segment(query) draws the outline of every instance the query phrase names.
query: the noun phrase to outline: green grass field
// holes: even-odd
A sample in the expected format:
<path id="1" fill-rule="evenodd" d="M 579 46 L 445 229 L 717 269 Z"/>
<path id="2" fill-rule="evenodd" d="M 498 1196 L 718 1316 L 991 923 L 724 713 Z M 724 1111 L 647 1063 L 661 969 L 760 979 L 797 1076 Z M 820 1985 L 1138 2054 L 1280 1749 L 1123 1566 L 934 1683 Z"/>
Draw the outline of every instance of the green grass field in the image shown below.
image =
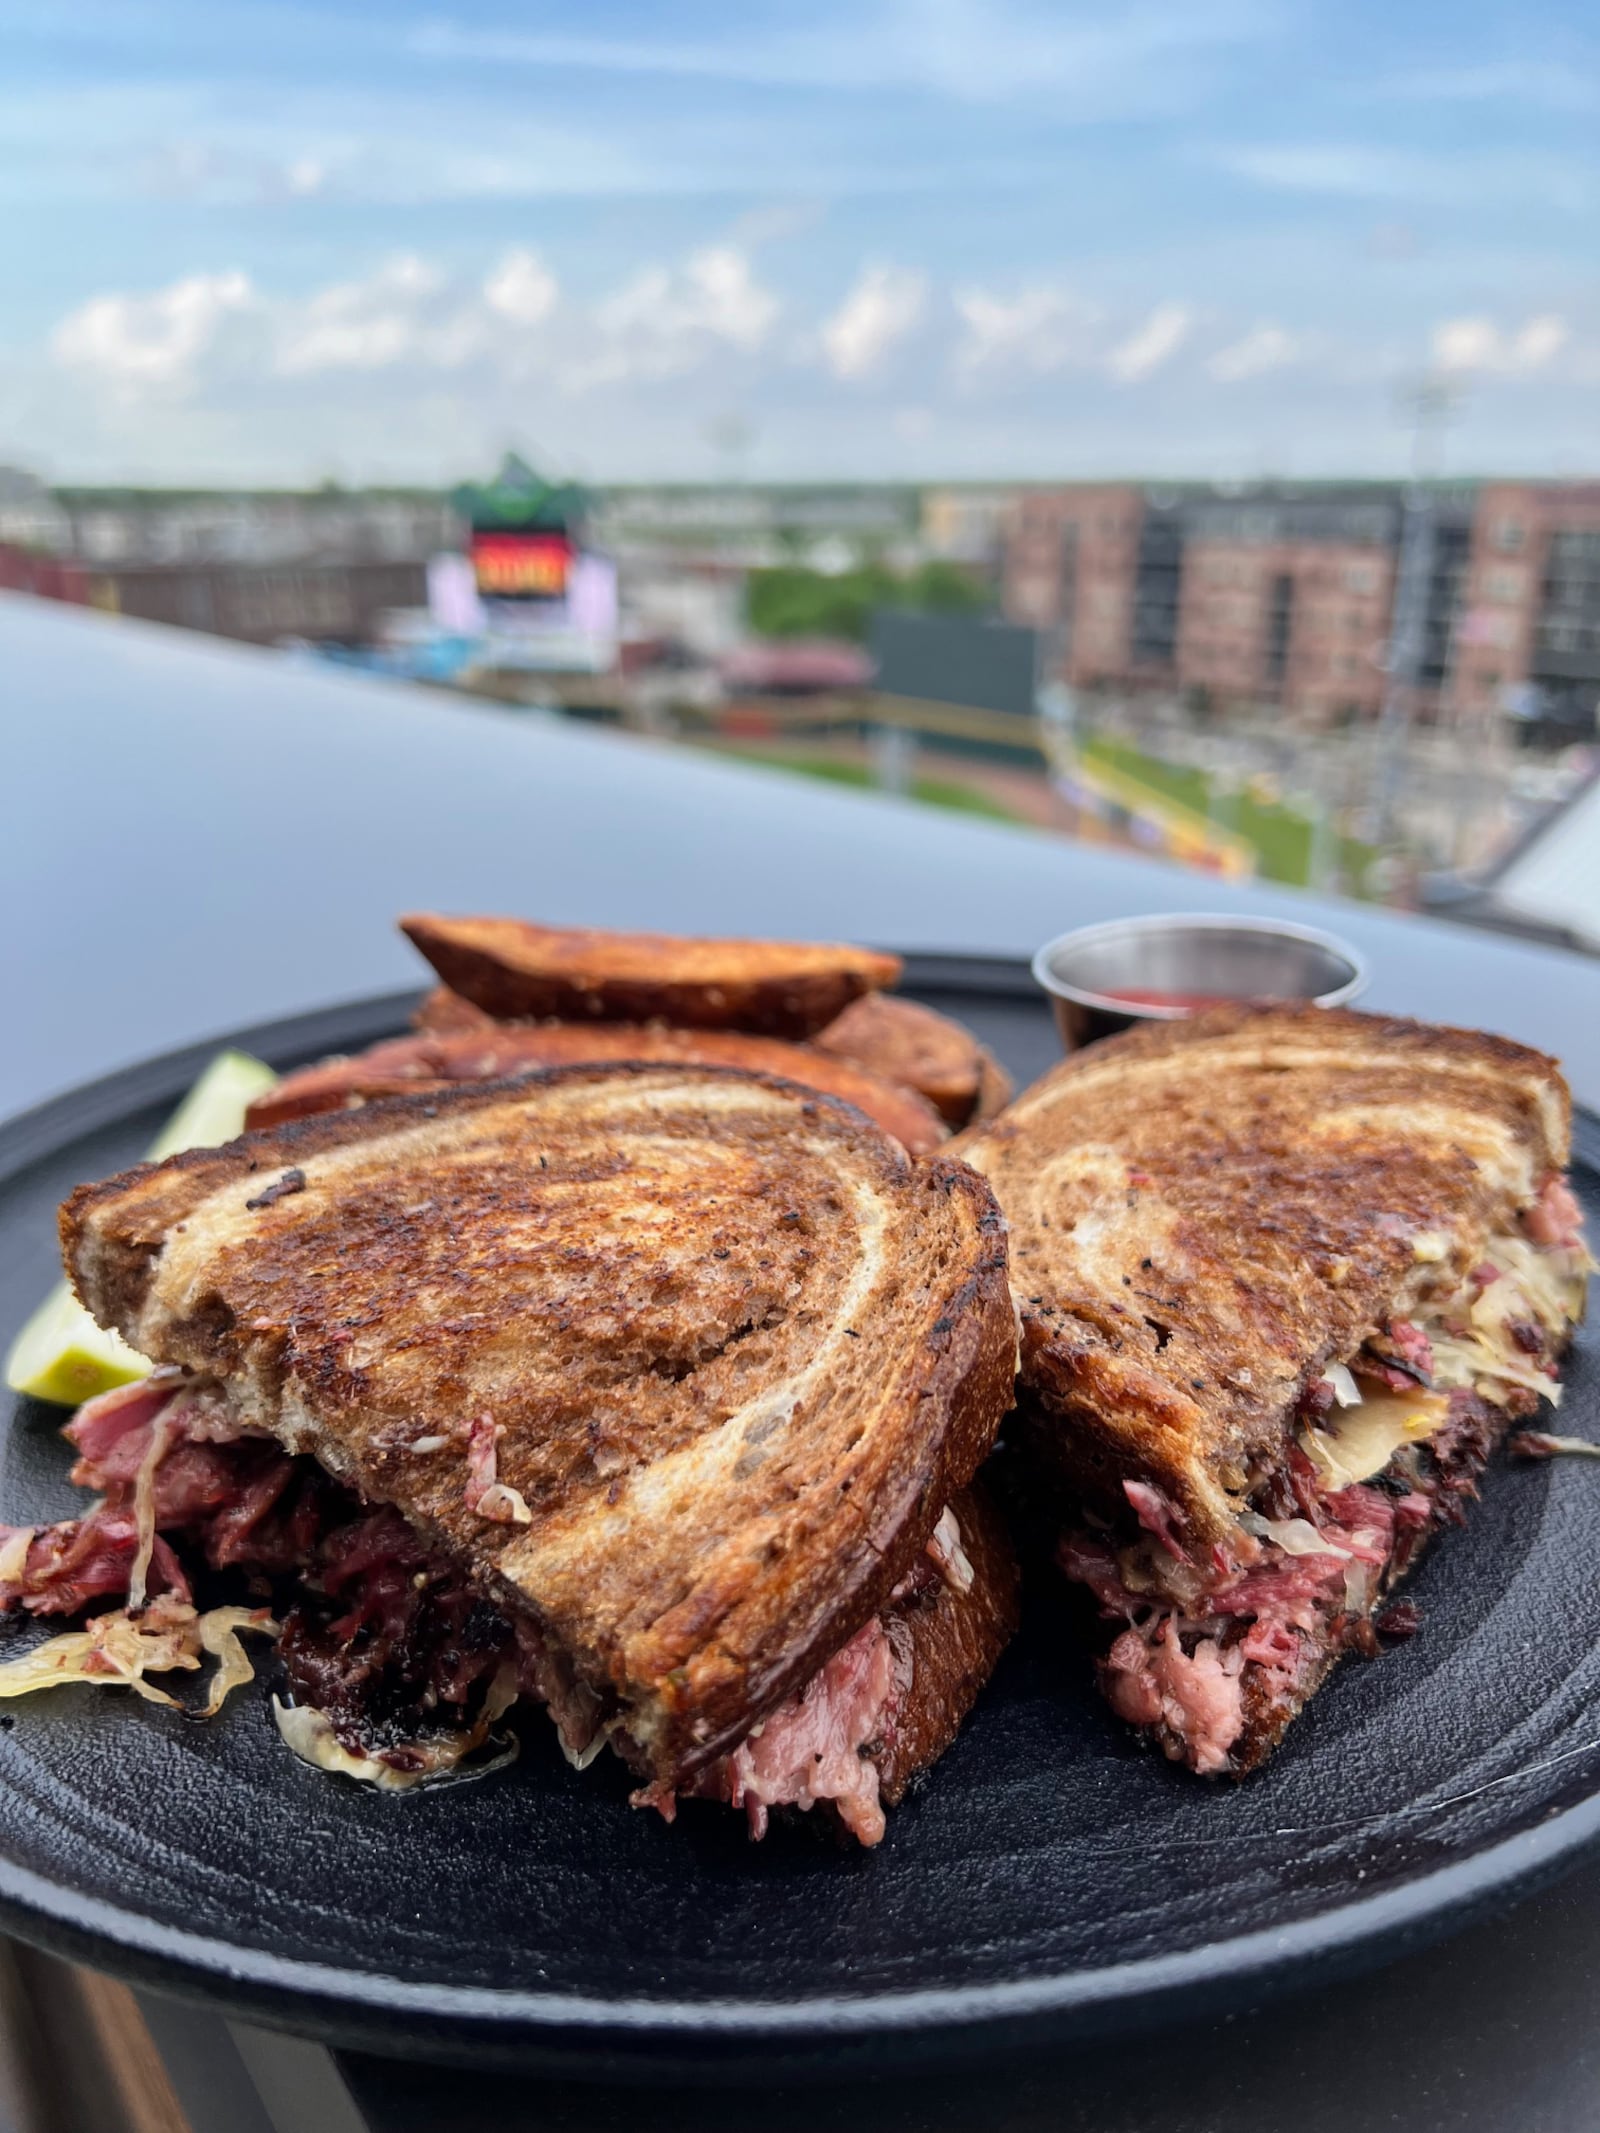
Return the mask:
<path id="1" fill-rule="evenodd" d="M 1260 874 L 1266 879 L 1294 886 L 1309 886 L 1314 825 L 1301 814 L 1283 804 L 1261 802 L 1240 791 L 1213 803 L 1212 779 L 1203 771 L 1161 761 L 1117 740 L 1096 736 L 1084 738 L 1079 745 L 1086 760 L 1100 762 L 1147 787 L 1151 792 L 1179 803 L 1243 838 L 1256 849 Z M 1334 837 L 1334 858 L 1349 894 L 1362 894 L 1367 864 L 1377 855 L 1373 848 L 1354 839 Z"/>
<path id="2" fill-rule="evenodd" d="M 864 790 L 876 790 L 876 779 L 868 766 L 831 757 L 794 753 L 759 753 L 719 746 L 710 751 L 729 759 Z M 911 781 L 909 796 L 921 803 L 1015 825 L 1025 819 L 981 790 L 947 779 L 918 777 Z"/>
<path id="3" fill-rule="evenodd" d="M 1203 771 L 1165 762 L 1115 739 L 1090 735 L 1079 742 L 1083 755 L 1240 836 L 1255 849 L 1261 878 L 1293 886 L 1309 886 L 1314 827 L 1306 817 L 1283 804 L 1262 802 L 1237 792 L 1213 804 L 1211 778 Z M 708 751 L 731 759 L 862 790 L 876 789 L 874 775 L 866 764 L 803 751 L 759 752 L 716 744 Z M 923 803 L 1007 824 L 1026 820 L 984 791 L 948 778 L 917 777 L 911 783 L 910 796 Z M 1333 854 L 1347 894 L 1362 895 L 1367 864 L 1376 856 L 1374 849 L 1353 839 L 1335 837 Z"/>

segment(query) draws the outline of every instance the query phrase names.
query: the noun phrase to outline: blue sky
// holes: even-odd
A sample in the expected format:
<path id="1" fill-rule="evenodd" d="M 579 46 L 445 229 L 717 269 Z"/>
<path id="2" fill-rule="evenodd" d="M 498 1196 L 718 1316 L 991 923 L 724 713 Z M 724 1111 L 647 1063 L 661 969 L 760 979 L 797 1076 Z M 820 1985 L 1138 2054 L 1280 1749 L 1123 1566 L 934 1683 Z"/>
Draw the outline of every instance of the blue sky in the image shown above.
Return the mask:
<path id="1" fill-rule="evenodd" d="M 7 0 L 0 147 L 0 456 L 64 478 L 173 480 L 448 479 L 488 465 L 511 443 L 553 470 L 606 478 L 1358 474 L 1405 466 L 1404 387 L 1434 369 L 1459 387 L 1444 456 L 1458 471 L 1600 472 L 1600 31 L 1582 7 L 1150 0 L 1117 8 L 959 0 L 823 0 L 814 5 L 475 5 L 409 13 L 403 4 L 280 5 L 254 0 Z"/>

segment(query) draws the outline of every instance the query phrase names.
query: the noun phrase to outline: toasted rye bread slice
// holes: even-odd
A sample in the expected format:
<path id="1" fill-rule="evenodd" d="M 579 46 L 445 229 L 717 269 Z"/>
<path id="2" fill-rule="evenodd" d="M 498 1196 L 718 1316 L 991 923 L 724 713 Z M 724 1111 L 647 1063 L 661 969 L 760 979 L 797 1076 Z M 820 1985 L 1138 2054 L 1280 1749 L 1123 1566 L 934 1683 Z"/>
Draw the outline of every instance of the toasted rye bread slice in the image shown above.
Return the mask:
<path id="1" fill-rule="evenodd" d="M 623 1751 L 648 1777 L 674 1783 L 735 1742 L 877 1611 L 988 1449 L 1011 1398 L 1016 1346 L 1002 1223 L 986 1185 L 957 1162 L 912 1159 L 855 1112 L 787 1083 L 707 1067 L 569 1068 L 310 1118 L 78 1189 L 61 1211 L 65 1260 L 83 1302 L 152 1358 L 223 1378 L 244 1417 L 402 1513 L 431 1545 L 451 1553 L 620 1719 Z M 498 1524 L 470 1509 L 469 1432 L 487 1416 L 498 1433 L 495 1479 L 520 1495 L 528 1522 Z"/>
<path id="2" fill-rule="evenodd" d="M 1423 1288 L 1471 1268 L 1492 1228 L 1505 1226 L 1568 1161 L 1571 1099 L 1554 1060 L 1497 1037 L 1348 1012 L 1289 1007 L 1227 1010 L 1129 1033 L 1074 1056 L 1028 1090 L 993 1124 L 956 1145 L 991 1181 L 1010 1225 L 1012 1278 L 1023 1321 L 1023 1379 L 1074 1489 L 1118 1504 L 1123 1480 L 1150 1481 L 1179 1505 L 1194 1539 L 1222 1539 L 1253 1479 L 1281 1462 L 1293 1411 L 1310 1382 L 1353 1355 L 1374 1325 L 1407 1313 Z"/>
<path id="3" fill-rule="evenodd" d="M 659 1025 L 546 1023 L 500 1025 L 484 1017 L 482 1024 L 443 1037 L 422 1033 L 380 1044 L 355 1057 L 325 1062 L 289 1076 L 251 1105 L 246 1123 L 254 1129 L 371 1099 L 468 1081 L 494 1079 L 557 1065 L 626 1061 L 707 1064 L 775 1075 L 855 1105 L 915 1155 L 928 1152 L 948 1136 L 939 1115 L 919 1093 L 811 1048 L 738 1032 L 672 1030 Z"/>
<path id="4" fill-rule="evenodd" d="M 401 928 L 453 991 L 496 1017 L 643 1022 L 657 1019 L 686 1028 L 737 1029 L 783 1037 L 807 1037 L 827 1024 L 855 997 L 896 983 L 902 967 L 898 958 L 849 945 L 683 938 L 657 934 L 550 928 L 504 917 L 454 918 L 417 913 L 400 919 Z"/>
<path id="5" fill-rule="evenodd" d="M 885 1079 L 917 1089 L 952 1127 L 963 1128 L 998 1111 L 1010 1096 L 1010 1082 L 996 1060 L 962 1024 L 917 1002 L 873 992 L 852 1003 L 813 1039 L 816 1047 Z"/>

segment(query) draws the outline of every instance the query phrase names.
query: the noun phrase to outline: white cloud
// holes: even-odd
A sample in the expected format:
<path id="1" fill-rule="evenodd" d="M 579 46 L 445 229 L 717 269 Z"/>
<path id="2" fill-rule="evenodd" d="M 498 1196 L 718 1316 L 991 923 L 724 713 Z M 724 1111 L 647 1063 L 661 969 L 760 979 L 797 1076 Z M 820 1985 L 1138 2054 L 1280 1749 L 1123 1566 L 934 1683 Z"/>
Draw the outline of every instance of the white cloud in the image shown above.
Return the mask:
<path id="1" fill-rule="evenodd" d="M 1544 314 L 1529 320 L 1520 330 L 1511 343 L 1511 358 L 1515 368 L 1526 370 L 1542 368 L 1561 352 L 1570 338 L 1569 329 L 1564 319 L 1555 314 Z"/>
<path id="2" fill-rule="evenodd" d="M 1432 335 L 1432 358 L 1438 368 L 1454 374 L 1481 373 L 1523 377 L 1545 368 L 1565 349 L 1571 337 L 1567 322 L 1555 313 L 1532 316 L 1515 333 L 1503 332 L 1493 320 L 1477 315 L 1443 321 Z"/>
<path id="3" fill-rule="evenodd" d="M 865 266 L 838 310 L 822 325 L 821 338 L 827 361 L 835 376 L 843 380 L 862 378 L 878 368 L 893 346 L 915 328 L 924 311 L 928 284 L 925 276 L 913 270 L 885 264 Z"/>
<path id="4" fill-rule="evenodd" d="M 686 292 L 680 308 L 684 322 L 748 351 L 762 346 L 779 310 L 778 299 L 755 279 L 747 253 L 729 244 L 703 249 L 690 257 L 684 279 Z"/>
<path id="5" fill-rule="evenodd" d="M 241 273 L 187 279 L 150 294 L 97 296 L 60 322 L 52 341 L 57 358 L 127 402 L 159 395 L 196 401 L 270 380 L 303 381 L 385 373 L 398 380 L 470 372 L 487 380 L 525 381 L 532 377 L 567 393 L 679 377 L 718 364 L 749 362 L 764 350 L 780 313 L 779 299 L 756 275 L 744 250 L 720 243 L 699 249 L 680 263 L 649 265 L 596 303 L 580 306 L 564 300 L 556 278 L 536 253 L 522 246 L 506 253 L 479 284 L 450 276 L 416 253 L 397 254 L 366 275 L 330 284 L 306 296 L 268 298 Z"/>
<path id="6" fill-rule="evenodd" d="M 1432 339 L 1433 361 L 1444 369 L 1457 372 L 1490 367 L 1497 360 L 1500 347 L 1500 334 L 1492 322 L 1481 318 L 1462 318 L 1444 322 L 1435 329 Z"/>
<path id="7" fill-rule="evenodd" d="M 415 254 L 402 254 L 390 260 L 369 278 L 331 286 L 300 305 L 283 306 L 278 321 L 276 367 L 285 377 L 338 369 L 381 370 L 408 359 L 437 360 L 438 351 L 426 312 L 427 302 L 438 294 L 441 284 L 436 270 Z"/>
<path id="8" fill-rule="evenodd" d="M 325 150 L 264 138 L 257 142 L 207 139 L 203 134 L 173 134 L 121 154 L 103 147 L 96 164 L 102 178 L 133 182 L 141 191 L 162 199 L 233 205 L 285 199 L 309 200 L 326 192 L 335 175 L 334 161 Z M 0 143 L 8 132 L 4 107 L 0 102 Z"/>
<path id="9" fill-rule="evenodd" d="M 1113 379 L 1122 384 L 1136 383 L 1153 374 L 1174 356 L 1189 337 L 1193 321 L 1191 311 L 1180 303 L 1165 303 L 1153 310 L 1148 319 L 1125 340 L 1112 349 L 1107 358 L 1107 369 Z"/>
<path id="10" fill-rule="evenodd" d="M 491 310 L 519 325 L 530 326 L 538 324 L 548 317 L 558 299 L 559 292 L 556 280 L 537 255 L 520 247 L 507 255 L 484 283 L 484 296 Z"/>
<path id="11" fill-rule="evenodd" d="M 1035 284 L 1007 297 L 977 286 L 956 290 L 953 301 L 965 330 L 954 360 L 959 373 L 971 377 L 990 369 L 1015 368 L 1041 375 L 1094 361 L 1102 316 L 1098 308 L 1070 291 L 1050 284 Z"/>
<path id="12" fill-rule="evenodd" d="M 91 299 L 60 322 L 50 344 L 58 359 L 127 399 L 192 395 L 216 375 L 308 377 L 340 371 L 388 371 L 407 363 L 447 368 L 469 359 L 483 344 L 490 305 L 452 287 L 433 265 L 414 254 L 400 254 L 381 265 L 369 276 L 331 285 L 303 299 L 268 299 L 239 271 L 188 277 L 148 295 L 106 294 Z M 530 298 L 526 275 L 509 261 L 522 300 Z"/>
<path id="13" fill-rule="evenodd" d="M 98 375 L 124 395 L 184 389 L 228 318 L 252 309 L 257 300 L 248 276 L 238 271 L 188 276 L 165 289 L 144 297 L 113 293 L 92 298 L 61 321 L 52 338 L 52 351 L 62 363 Z"/>
<path id="14" fill-rule="evenodd" d="M 314 156 L 302 156 L 291 161 L 284 169 L 284 181 L 289 192 L 298 197 L 311 197 L 323 191 L 328 183 L 329 171 L 327 163 Z"/>
<path id="15" fill-rule="evenodd" d="M 756 279 L 747 253 L 733 245 L 717 245 L 694 252 L 681 268 L 649 266 L 594 308 L 592 343 L 569 374 L 569 383 L 580 388 L 630 379 L 661 379 L 692 370 L 718 349 L 752 355 L 764 345 L 780 311 L 777 297 Z"/>
<path id="16" fill-rule="evenodd" d="M 1303 349 L 1297 339 L 1278 325 L 1266 324 L 1254 328 L 1243 336 L 1214 353 L 1207 365 L 1208 374 L 1218 382 L 1228 384 L 1242 382 L 1284 367 L 1300 358 Z"/>
<path id="17" fill-rule="evenodd" d="M 956 290 L 953 301 L 965 330 L 954 357 L 955 373 L 970 383 L 992 369 L 1044 376 L 1067 368 L 1098 372 L 1121 386 L 1139 382 L 1164 366 L 1191 337 L 1196 317 L 1187 305 L 1169 300 L 1154 307 L 1140 323 L 1118 322 L 1101 306 L 1060 285 L 1040 283 L 1006 296 L 977 286 Z"/>
<path id="18" fill-rule="evenodd" d="M 928 463 L 997 475 L 1037 470 L 1046 451 L 1062 466 L 1146 465 L 1211 473 L 1259 461 L 1263 437 L 1300 434 L 1310 368 L 1318 378 L 1316 453 L 1348 468 L 1357 435 L 1386 439 L 1387 384 L 1408 359 L 1405 344 L 1237 315 L 1172 296 L 1133 309 L 1054 281 L 945 290 L 903 266 L 869 265 L 829 308 L 786 307 L 745 244 L 730 239 L 644 265 L 592 296 L 562 285 L 539 250 L 517 244 L 471 275 L 411 252 L 293 295 L 259 285 L 239 269 L 187 276 L 155 289 L 102 292 L 60 319 L 47 349 L 0 351 L 0 427 L 79 473 L 230 479 L 280 466 L 287 479 L 332 464 L 342 474 L 414 478 L 491 458 L 510 441 L 580 471 L 687 476 L 710 469 L 704 441 L 735 408 L 749 425 L 753 474 L 913 473 Z M 1529 431 L 1560 422 L 1560 451 L 1582 430 L 1582 396 L 1600 375 L 1600 340 L 1584 310 L 1450 315 L 1442 305 L 1426 352 L 1441 371 L 1491 380 L 1540 379 L 1539 393 L 1471 395 L 1462 434 L 1494 403 L 1521 402 Z M 851 389 L 892 360 L 893 396 Z"/>

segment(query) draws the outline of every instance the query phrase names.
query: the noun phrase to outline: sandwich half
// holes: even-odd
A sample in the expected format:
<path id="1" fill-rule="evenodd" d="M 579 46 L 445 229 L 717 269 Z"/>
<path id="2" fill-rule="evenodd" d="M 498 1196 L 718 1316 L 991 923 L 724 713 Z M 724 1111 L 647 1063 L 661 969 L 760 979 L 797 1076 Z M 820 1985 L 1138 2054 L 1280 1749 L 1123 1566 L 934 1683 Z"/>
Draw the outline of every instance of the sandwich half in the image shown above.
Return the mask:
<path id="1" fill-rule="evenodd" d="M 1022 1320 L 1021 1435 L 1058 1490 L 1067 1529 L 1059 1560 L 1096 1598 L 1106 1627 L 1099 1676 L 1112 1708 L 1197 1772 L 1242 1775 L 1259 1765 L 1344 1651 L 1375 1652 L 1378 1629 L 1414 1626 L 1388 1598 L 1434 1533 L 1460 1519 L 1492 1450 L 1514 1420 L 1559 1397 L 1558 1362 L 1583 1311 L 1590 1263 L 1567 1182 L 1571 1101 L 1555 1061 L 1500 1038 L 1367 1015 L 1287 1007 L 1225 1010 L 1133 1032 L 1080 1053 L 1044 1077 L 991 1126 L 957 1144 L 992 1184 L 1010 1225 L 1011 1272 Z"/>
<path id="2" fill-rule="evenodd" d="M 81 1479 L 105 1493 L 89 1518 L 6 1548 L 0 1598 L 45 1613 L 128 1592 L 158 1605 L 198 1561 L 279 1578 L 287 1737 L 311 1758 L 392 1784 L 457 1762 L 517 1696 L 544 1703 L 575 1763 L 610 1745 L 638 1774 L 639 1798 L 670 1812 L 681 1795 L 742 1804 L 758 1834 L 771 1806 L 824 1807 L 865 1843 L 882 1834 L 882 1809 L 948 1741 L 1015 1624 L 1015 1570 L 1005 1537 L 970 1484 L 1011 1400 L 1016 1342 L 1001 1219 L 982 1180 L 939 1156 L 919 1165 L 857 1113 L 802 1088 L 746 1073 L 665 1065 L 582 1068 L 389 1100 L 288 1124 L 79 1189 L 61 1211 L 65 1262 L 88 1309 L 163 1367 L 155 1379 L 84 1409 L 73 1426 Z"/>

